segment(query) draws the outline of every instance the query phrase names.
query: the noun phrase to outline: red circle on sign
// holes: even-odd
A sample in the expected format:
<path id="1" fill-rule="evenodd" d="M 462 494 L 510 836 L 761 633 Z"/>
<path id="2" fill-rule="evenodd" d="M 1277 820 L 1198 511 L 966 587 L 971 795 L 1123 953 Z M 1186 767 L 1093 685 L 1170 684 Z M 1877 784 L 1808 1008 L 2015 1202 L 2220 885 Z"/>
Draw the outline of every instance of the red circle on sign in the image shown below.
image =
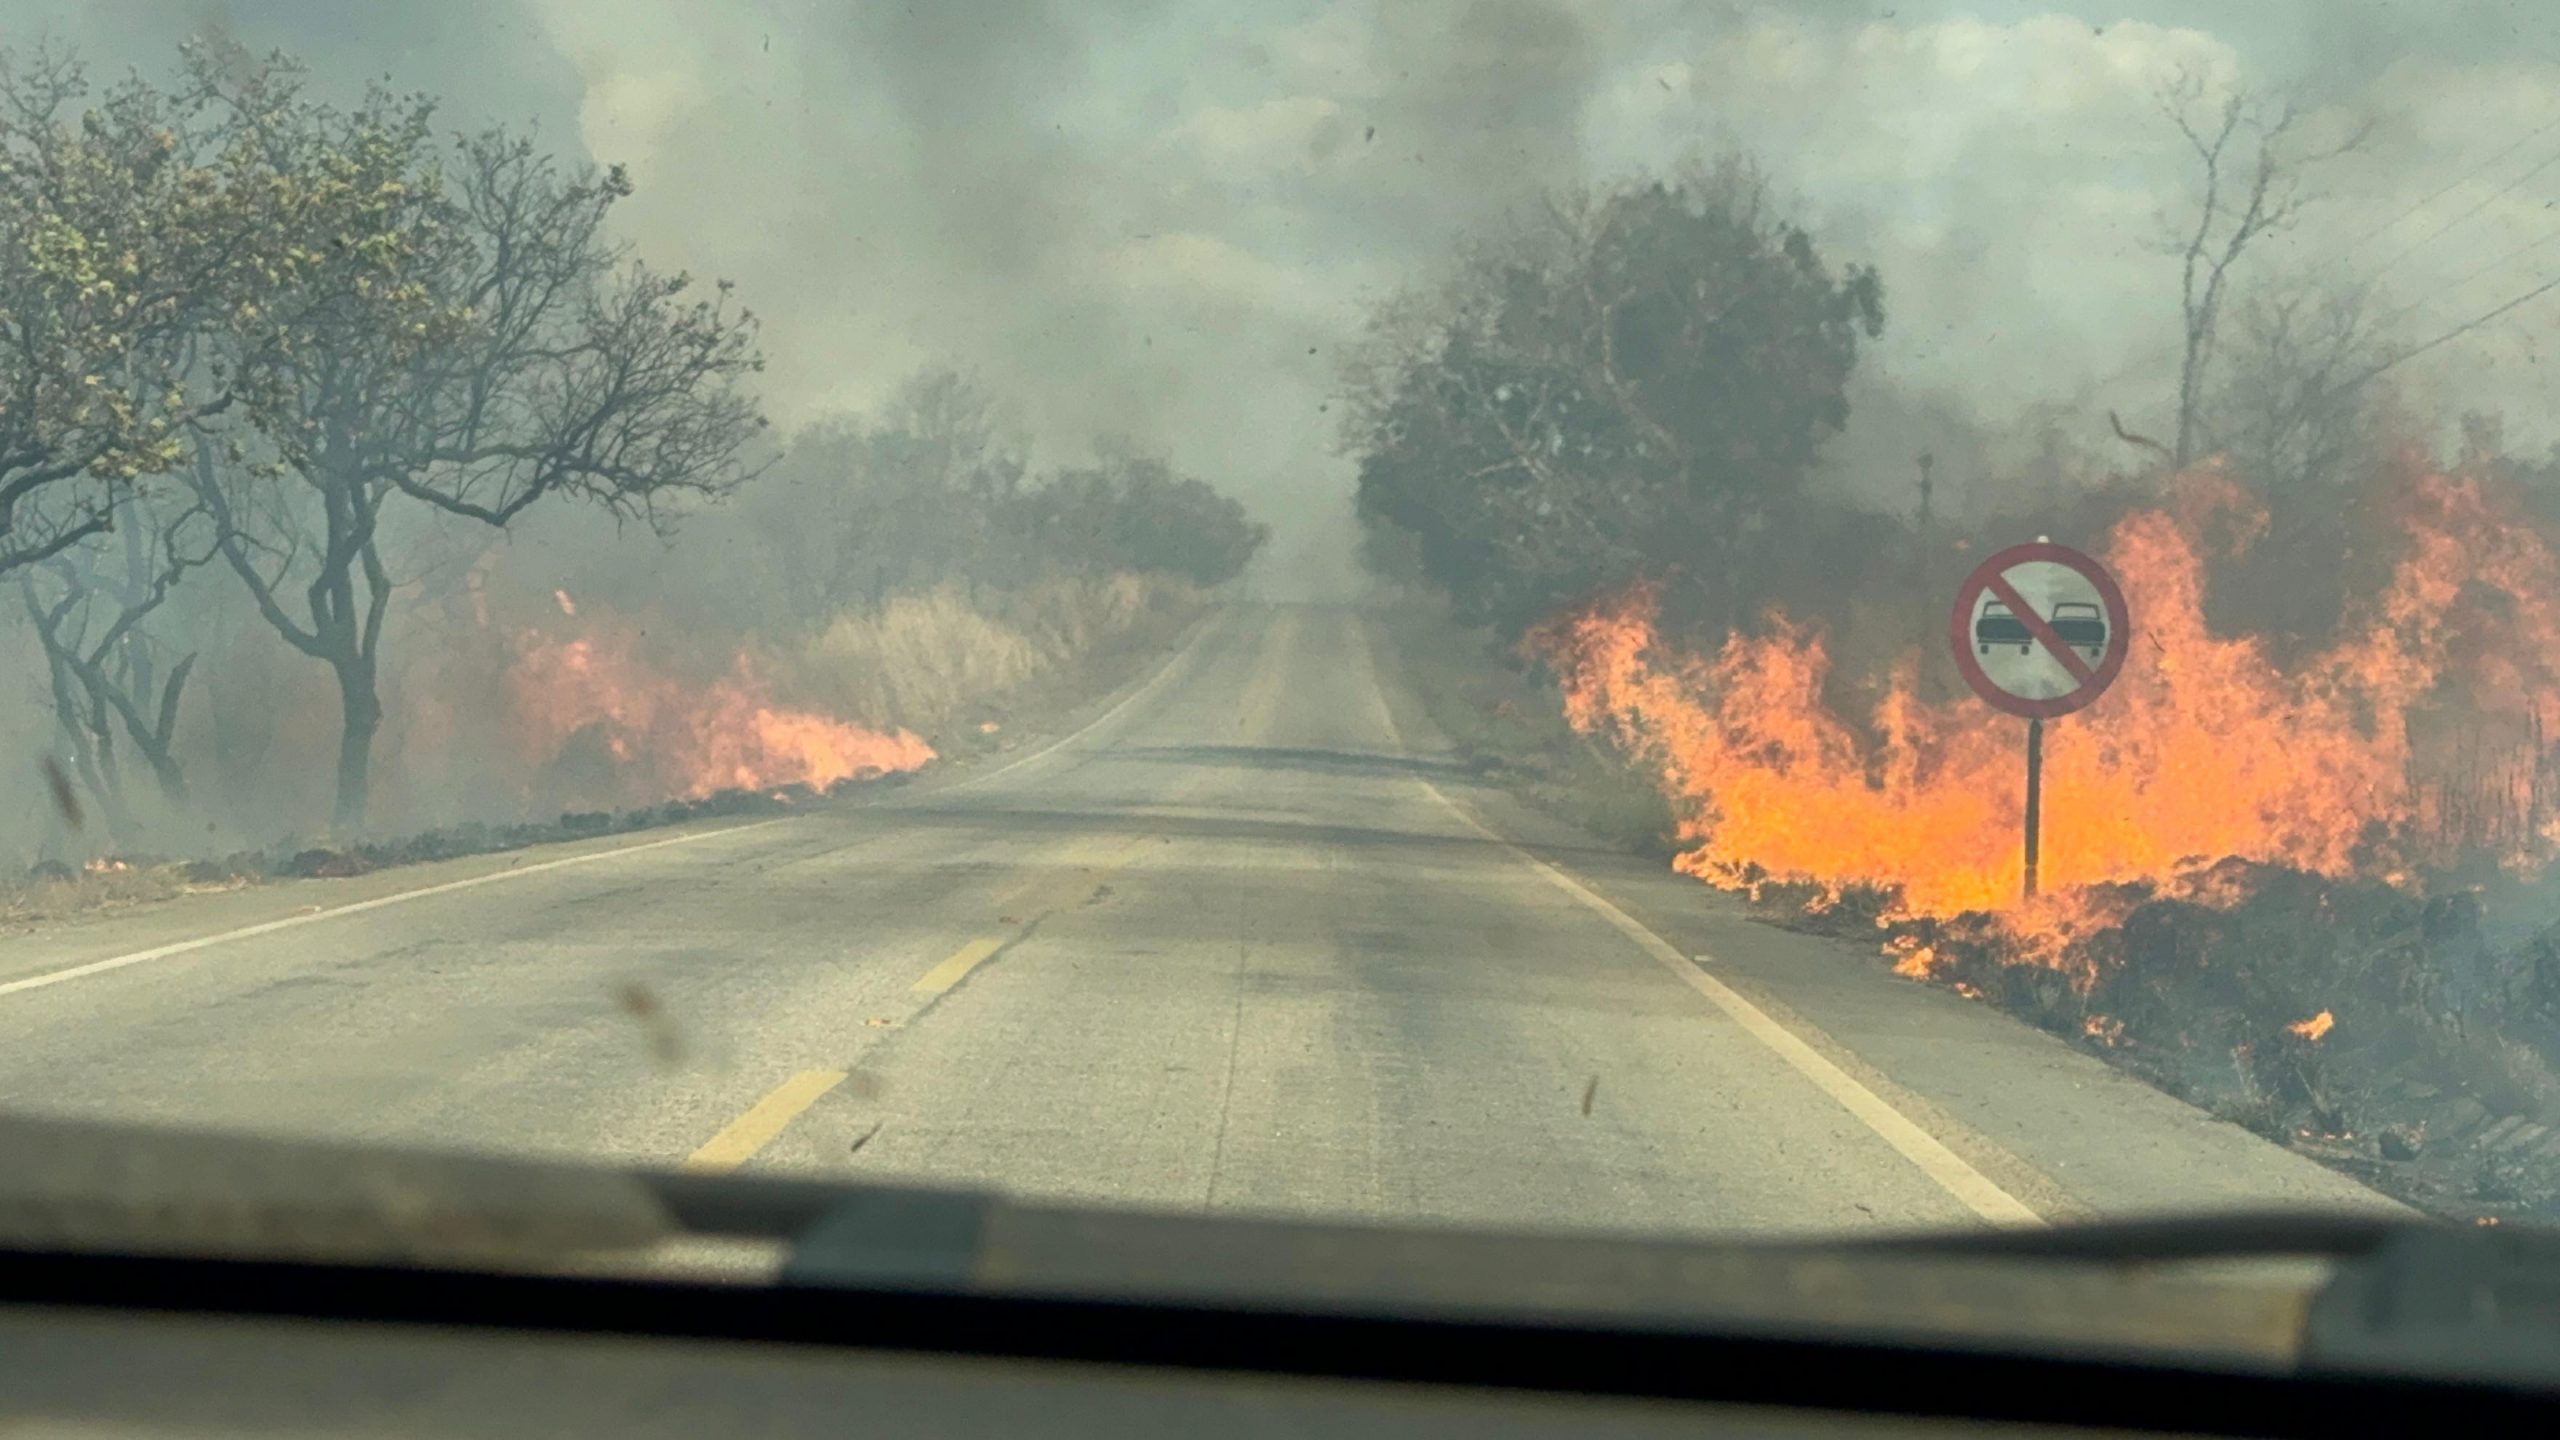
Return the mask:
<path id="1" fill-rule="evenodd" d="M 2009 547 L 1983 560 L 1958 588 L 1950 629 L 1951 646 L 1959 669 L 1970 687 L 1987 703 L 2009 713 L 2032 719 L 2049 719 L 2072 713 L 2095 701 L 2120 673 L 2129 650 L 2130 612 L 2119 587 L 2098 561 L 2071 547 L 2047 542 L 2034 542 Z M 2076 691 L 2040 700 L 2013 694 L 1993 682 L 1976 656 L 1972 628 L 1977 598 L 2011 567 L 2028 562 L 2050 562 L 2069 568 L 2088 580 L 2101 599 L 2108 621 L 2108 644 L 2100 662 Z M 2031 629 L 2043 624 L 2040 618 L 2027 620 Z M 2037 637 L 2052 654 L 2048 636 Z"/>

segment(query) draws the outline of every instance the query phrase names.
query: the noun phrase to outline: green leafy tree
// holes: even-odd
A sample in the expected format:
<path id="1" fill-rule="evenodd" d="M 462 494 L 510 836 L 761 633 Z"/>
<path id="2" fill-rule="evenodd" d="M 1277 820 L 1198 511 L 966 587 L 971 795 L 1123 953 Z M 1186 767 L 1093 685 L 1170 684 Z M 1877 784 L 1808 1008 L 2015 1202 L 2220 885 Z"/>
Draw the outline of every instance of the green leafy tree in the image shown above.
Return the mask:
<path id="1" fill-rule="evenodd" d="M 1433 293 L 1403 297 L 1382 309 L 1351 369 L 1346 446 L 1359 466 L 1358 510 L 1367 525 L 1406 533 L 1367 548 L 1417 566 L 1470 618 L 1519 630 L 1568 601 L 1647 572 L 1687 571 L 1718 618 L 1735 619 L 1758 590 L 1758 538 L 1791 504 L 1822 443 L 1847 420 L 1845 389 L 1861 340 L 1881 333 L 1882 287 L 1874 270 L 1855 266 L 1835 276 L 1804 231 L 1776 215 L 1756 171 L 1734 161 L 1556 201 L 1539 223 L 1488 239 L 1463 258 L 1455 278 Z"/>
<path id="2" fill-rule="evenodd" d="M 1027 473 L 1021 445 L 1002 416 L 1002 405 L 974 376 L 954 370 L 929 370 L 910 379 L 863 439 L 846 527 L 857 538 L 857 598 L 875 604 L 888 595 L 957 579 L 973 589 L 1017 579 L 1018 555 L 1005 544 L 1000 515 L 1021 491 Z"/>
<path id="3" fill-rule="evenodd" d="M 567 170 L 523 138 L 494 130 L 440 145 L 430 131 L 431 102 L 377 91 L 346 111 L 307 99 L 291 66 L 272 62 L 207 84 L 236 129 L 254 138 L 254 174 L 296 221 L 317 217 L 287 249 L 289 307 L 236 314 L 222 347 L 242 398 L 188 475 L 213 524 L 221 557 L 266 620 L 293 648 L 330 668 L 342 702 L 334 822 L 342 833 L 361 829 L 369 795 L 371 746 L 382 722 L 381 655 L 396 578 L 386 547 L 391 526 L 464 521 L 502 528 L 545 501 L 583 501 L 614 517 L 666 522 L 671 499 L 726 492 L 749 472 L 744 453 L 763 421 L 744 383 L 759 368 L 753 317 L 732 305 L 726 284 L 698 297 L 689 278 L 634 263 L 605 233 L 606 212 L 631 190 L 622 170 Z"/>
<path id="4" fill-rule="evenodd" d="M 297 215 L 249 180 L 248 133 L 207 128 L 202 94 L 190 86 L 169 92 L 137 79 L 96 95 L 77 60 L 57 49 L 0 53 L 0 574 L 41 561 L 109 528 L 126 490 L 179 464 L 188 424 L 232 404 L 238 371 L 198 363 L 202 334 L 241 310 L 266 314 L 272 290 L 293 283 L 299 267 L 283 242 L 289 225 L 323 223 L 337 196 L 301 196 Z"/>

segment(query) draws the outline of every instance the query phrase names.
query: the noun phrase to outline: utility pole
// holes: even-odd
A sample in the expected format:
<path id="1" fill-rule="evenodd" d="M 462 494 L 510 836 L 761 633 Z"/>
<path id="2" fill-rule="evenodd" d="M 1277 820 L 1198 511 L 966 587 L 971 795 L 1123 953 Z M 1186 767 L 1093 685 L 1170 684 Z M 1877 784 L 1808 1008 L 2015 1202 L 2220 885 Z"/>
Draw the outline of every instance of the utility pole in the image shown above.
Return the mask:
<path id="1" fill-rule="evenodd" d="M 1933 575 L 1933 478 L 1934 454 L 1924 450 L 1916 456 L 1919 473 L 1919 501 L 1917 517 L 1917 540 L 1914 557 L 1914 582 L 1919 601 L 1912 613 L 1922 615 L 1933 613 L 1936 602 L 1931 582 Z"/>

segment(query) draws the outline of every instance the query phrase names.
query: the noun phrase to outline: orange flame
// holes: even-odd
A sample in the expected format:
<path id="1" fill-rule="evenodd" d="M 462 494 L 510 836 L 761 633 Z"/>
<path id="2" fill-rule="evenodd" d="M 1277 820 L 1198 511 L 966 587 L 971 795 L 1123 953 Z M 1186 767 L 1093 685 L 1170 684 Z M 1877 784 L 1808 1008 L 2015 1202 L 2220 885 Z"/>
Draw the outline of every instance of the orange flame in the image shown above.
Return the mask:
<path id="1" fill-rule="evenodd" d="M 2540 860 L 2560 837 L 2560 817 L 2529 824 L 2544 756 L 2463 777 L 2467 788 L 2431 780 L 2413 742 L 2413 721 L 2455 677 L 2472 713 L 2539 741 L 2540 715 L 2560 712 L 2560 568 L 2538 534 L 2470 478 L 2412 475 L 2398 494 L 2408 544 L 2379 600 L 2349 617 L 2329 648 L 2283 666 L 2258 637 L 2215 634 L 2205 622 L 2205 535 L 2263 529 L 2264 515 L 2237 487 L 2210 473 L 2182 477 L 2165 507 L 2128 514 L 2111 531 L 2103 555 L 2126 591 L 2135 626 L 2130 657 L 2111 694 L 2046 733 L 2044 876 L 2050 888 L 2150 880 L 2214 904 L 2239 900 L 2237 881 L 2206 866 L 2228 856 L 2328 874 L 2399 874 L 2457 842 L 2497 841 L 2516 864 Z M 1682 813 L 1680 870 L 1720 885 L 1751 890 L 1770 882 L 1889 891 L 1898 917 L 1995 910 L 2048 961 L 2077 936 L 2120 920 L 2100 893 L 2063 891 L 2021 907 L 2021 727 L 1970 699 L 1936 705 L 1919 698 L 1920 655 L 1901 658 L 1869 715 L 1850 718 L 1825 702 L 1832 666 L 1823 630 L 1773 614 L 1764 636 L 1732 635 L 1710 659 L 1678 651 L 1658 634 L 1659 593 L 1641 586 L 1535 630 L 1526 644 L 1561 677 L 1567 717 L 1579 730 L 1607 732 L 1651 765 Z M 1900 973 L 1930 974 L 1933 954 L 1917 944 L 1898 949 Z M 2486 793 L 2498 801 L 2466 808 L 2450 798 Z"/>
<path id="2" fill-rule="evenodd" d="M 2316 1043 L 2324 1038 L 2335 1026 L 2335 1017 L 2331 1011 L 2324 1009 L 2312 1017 L 2286 1025 L 2287 1031 L 2306 1040 Z"/>
<path id="3" fill-rule="evenodd" d="M 936 758 L 933 748 L 908 731 L 884 734 L 775 701 L 752 660 L 741 652 L 725 675 L 707 685 L 687 684 L 654 668 L 638 654 L 635 636 L 617 627 L 601 626 L 578 638 L 561 641 L 527 636 L 507 677 L 516 725 L 544 760 L 555 759 L 581 734 L 595 736 L 623 778 L 625 794 L 699 798 L 726 789 L 767 790 L 801 783 L 821 791 L 841 781 L 917 769 Z"/>

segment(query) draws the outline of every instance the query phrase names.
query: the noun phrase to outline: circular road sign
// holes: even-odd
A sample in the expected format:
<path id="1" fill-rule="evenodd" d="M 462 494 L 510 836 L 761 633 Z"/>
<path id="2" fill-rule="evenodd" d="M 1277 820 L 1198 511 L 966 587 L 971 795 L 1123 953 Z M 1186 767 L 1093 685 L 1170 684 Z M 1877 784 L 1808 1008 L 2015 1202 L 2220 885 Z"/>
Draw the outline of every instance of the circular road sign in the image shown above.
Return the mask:
<path id="1" fill-rule="evenodd" d="M 1949 633 L 1957 666 L 1976 693 L 1993 707 L 2027 718 L 2050 719 L 2076 711 L 2096 700 L 2118 675 L 2125 661 L 2131 636 L 2129 612 L 2119 586 L 2096 560 L 2070 547 L 2043 541 L 2009 547 L 1987 558 L 1959 585 Z"/>

